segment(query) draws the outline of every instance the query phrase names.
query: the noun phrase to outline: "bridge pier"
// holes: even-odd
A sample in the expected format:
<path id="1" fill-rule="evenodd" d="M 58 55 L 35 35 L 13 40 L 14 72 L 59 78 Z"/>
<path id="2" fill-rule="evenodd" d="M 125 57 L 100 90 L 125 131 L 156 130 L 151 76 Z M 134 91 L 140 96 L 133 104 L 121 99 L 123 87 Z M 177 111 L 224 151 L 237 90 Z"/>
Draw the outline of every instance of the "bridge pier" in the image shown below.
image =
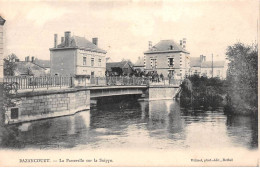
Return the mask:
<path id="1" fill-rule="evenodd" d="M 84 90 L 70 89 L 59 91 L 53 91 L 33 92 L 18 94 L 12 97 L 12 101 L 16 105 L 12 107 L 7 107 L 4 115 L 5 119 L 5 124 L 10 124 L 29 121 L 37 120 L 56 117 L 70 115 L 74 114 L 80 111 L 90 109 L 90 91 L 86 89 Z"/>

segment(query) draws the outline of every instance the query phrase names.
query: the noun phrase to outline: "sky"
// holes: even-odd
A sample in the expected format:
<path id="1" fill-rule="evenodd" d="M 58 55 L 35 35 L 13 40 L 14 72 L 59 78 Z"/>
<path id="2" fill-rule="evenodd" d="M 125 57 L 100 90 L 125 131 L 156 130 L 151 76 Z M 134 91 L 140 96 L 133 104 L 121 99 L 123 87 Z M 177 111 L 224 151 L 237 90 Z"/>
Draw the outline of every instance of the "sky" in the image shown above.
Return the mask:
<path id="1" fill-rule="evenodd" d="M 152 41 L 153 46 L 161 40 L 171 39 L 178 43 L 181 38 L 187 38 L 187 49 L 190 53 L 190 57 L 199 57 L 201 54 L 206 55 L 208 60 L 214 55 L 214 60 L 220 60 L 224 59 L 227 46 L 240 42 L 248 44 L 252 44 L 257 39 L 257 22 L 259 15 L 259 0 L 196 0 L 142 1 L 144 0 L 104 1 L 60 1 L 8 1 L 0 0 L 0 14 L 6 21 L 4 28 L 5 34 L 5 41 L 4 39 L 5 50 L 4 55 L 15 53 L 22 61 L 27 56 L 34 56 L 40 59 L 50 59 L 50 55 L 49 48 L 52 48 L 54 44 L 54 34 L 57 33 L 59 42 L 65 31 L 71 31 L 72 35 L 82 36 L 91 41 L 93 37 L 98 37 L 98 46 L 107 51 L 106 57 L 110 57 L 114 61 L 119 61 L 123 59 L 129 59 L 134 62 L 148 49 L 148 41 Z"/>

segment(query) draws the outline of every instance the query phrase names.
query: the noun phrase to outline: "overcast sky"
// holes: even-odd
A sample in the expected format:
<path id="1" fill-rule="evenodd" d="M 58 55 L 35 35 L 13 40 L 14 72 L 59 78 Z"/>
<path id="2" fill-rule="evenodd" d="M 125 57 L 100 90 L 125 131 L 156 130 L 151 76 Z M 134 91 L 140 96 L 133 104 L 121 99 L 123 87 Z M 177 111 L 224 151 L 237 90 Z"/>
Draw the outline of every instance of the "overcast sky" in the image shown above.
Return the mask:
<path id="1" fill-rule="evenodd" d="M 257 0 L 246 0 L 242 1 L 236 0 L 220 0 L 216 1 L 210 0 L 163 1 L 101 1 L 97 2 L 93 1 L 88 1 L 74 2 L 70 1 L 50 2 L 37 1 L 33 2 L 26 2 L 4 1 L 0 0 L 0 15 L 6 20 L 5 29 L 5 42 L 6 48 L 5 55 L 14 53 L 23 60 L 25 56 L 32 55 L 40 59 L 50 59 L 49 48 L 53 47 L 53 34 L 57 33 L 59 37 L 64 36 L 64 31 L 71 31 L 73 35 L 84 36 L 91 41 L 93 37 L 99 37 L 99 47 L 108 51 L 107 57 L 111 57 L 113 61 L 119 61 L 123 58 L 130 59 L 135 62 L 139 56 L 143 56 L 143 52 L 147 50 L 148 46 L 148 41 L 152 41 L 154 45 L 161 40 L 168 39 L 172 39 L 178 42 L 183 37 L 187 38 L 187 50 L 190 51 L 191 57 L 198 57 L 201 53 L 210 58 L 212 52 L 217 60 L 224 59 L 227 46 L 239 41 L 245 43 L 250 44 L 256 40 L 257 28 L 258 9 L 259 5 Z"/>

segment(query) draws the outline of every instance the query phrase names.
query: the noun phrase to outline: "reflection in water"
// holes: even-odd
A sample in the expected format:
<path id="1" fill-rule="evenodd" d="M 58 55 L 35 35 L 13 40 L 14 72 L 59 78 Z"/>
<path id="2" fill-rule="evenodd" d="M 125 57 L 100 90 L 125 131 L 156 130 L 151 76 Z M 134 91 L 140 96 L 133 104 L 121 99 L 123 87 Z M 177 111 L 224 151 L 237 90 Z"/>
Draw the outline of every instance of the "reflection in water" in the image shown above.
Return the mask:
<path id="1" fill-rule="evenodd" d="M 227 132 L 228 136 L 232 139 L 233 142 L 237 144 L 241 144 L 248 147 L 249 148 L 257 148 L 258 146 L 258 132 L 257 127 L 258 127 L 257 123 L 258 123 L 257 119 L 253 119 L 252 117 L 238 116 L 228 116 L 227 119 L 226 124 Z"/>
<path id="2" fill-rule="evenodd" d="M 80 112 L 74 115 L 25 123 L 13 125 L 9 125 L 4 128 L 0 129 L 0 147 L 5 148 L 24 148 L 57 149 L 62 148 L 85 149 L 120 148 L 150 148 L 163 149 L 212 148 L 228 148 L 232 147 L 253 149 L 258 147 L 257 125 L 257 121 L 249 117 L 243 117 L 239 116 L 233 117 L 224 116 L 222 108 L 214 111 L 192 110 L 181 108 L 178 101 L 169 100 L 153 101 L 133 101 L 126 102 L 122 101 L 115 104 L 104 104 L 92 107 L 90 111 L 86 111 Z"/>

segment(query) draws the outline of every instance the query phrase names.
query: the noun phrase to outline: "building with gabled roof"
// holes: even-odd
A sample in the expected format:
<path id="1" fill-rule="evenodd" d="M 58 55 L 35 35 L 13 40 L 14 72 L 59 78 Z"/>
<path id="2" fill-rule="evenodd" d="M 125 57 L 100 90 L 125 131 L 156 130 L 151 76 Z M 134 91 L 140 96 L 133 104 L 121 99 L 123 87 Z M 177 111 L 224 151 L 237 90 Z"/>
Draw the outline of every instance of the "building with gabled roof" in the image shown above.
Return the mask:
<path id="1" fill-rule="evenodd" d="M 162 40 L 155 45 L 153 47 L 151 42 L 149 42 L 149 48 L 148 50 L 144 52 L 144 63 L 145 69 L 147 72 L 152 71 L 156 71 L 159 75 L 162 74 L 166 77 L 171 77 L 173 76 L 177 78 L 183 78 L 189 74 L 190 64 L 190 54 L 186 49 L 186 39 L 180 40 L 179 44 L 177 43 L 173 40 Z"/>
<path id="2" fill-rule="evenodd" d="M 14 65 L 15 67 L 14 72 L 14 76 L 35 76 L 37 77 L 42 76 L 46 76 L 46 68 L 40 66 L 32 62 L 22 61 L 17 62 L 13 63 L 16 65 Z"/>
<path id="3" fill-rule="evenodd" d="M 225 61 L 206 61 L 206 56 L 200 55 L 200 57 L 191 57 L 191 64 L 190 74 L 193 75 L 195 74 L 196 75 L 207 77 L 209 78 L 214 77 L 218 77 L 221 79 L 225 79 L 226 77 L 228 65 L 229 64 Z"/>
<path id="4" fill-rule="evenodd" d="M 51 75 L 73 75 L 81 77 L 87 77 L 91 76 L 100 77 L 104 77 L 106 69 L 106 59 L 105 57 L 107 52 L 98 47 L 98 38 L 93 38 L 91 42 L 83 37 L 75 36 L 71 36 L 71 32 L 67 31 L 64 37 L 61 37 L 61 41 L 58 45 L 58 36 L 56 33 L 54 36 L 54 47 L 50 49 L 50 59 Z"/>
<path id="5" fill-rule="evenodd" d="M 132 63 L 128 61 L 122 61 L 120 62 L 114 62 L 106 63 L 106 66 L 107 76 L 111 76 L 113 75 L 117 76 L 126 75 L 130 75 L 134 71 Z"/>

